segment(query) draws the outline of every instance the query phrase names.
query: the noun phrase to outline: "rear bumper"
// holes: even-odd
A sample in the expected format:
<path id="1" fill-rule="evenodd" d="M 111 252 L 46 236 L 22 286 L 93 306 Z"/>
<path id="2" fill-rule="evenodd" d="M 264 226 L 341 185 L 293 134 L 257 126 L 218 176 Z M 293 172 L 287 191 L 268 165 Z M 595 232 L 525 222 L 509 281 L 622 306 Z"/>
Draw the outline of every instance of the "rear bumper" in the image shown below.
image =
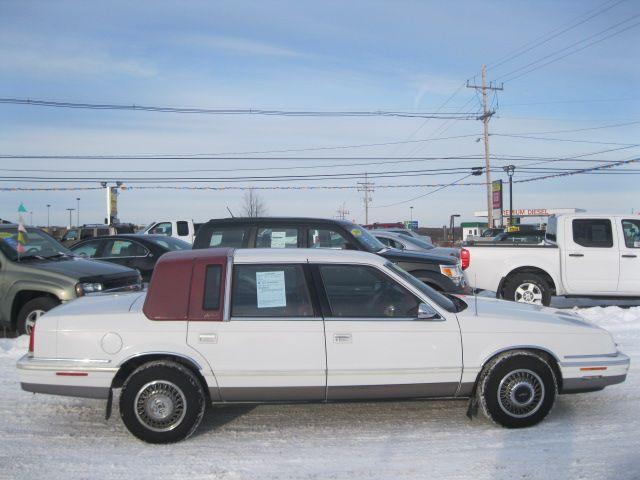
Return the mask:
<path id="1" fill-rule="evenodd" d="M 29 392 L 78 397 L 107 399 L 112 381 L 118 369 L 109 365 L 110 361 L 101 360 L 53 359 L 40 359 L 31 357 L 27 354 L 20 358 L 17 363 L 19 373 L 21 388 Z"/>
<path id="2" fill-rule="evenodd" d="M 630 365 L 630 361 L 629 357 L 621 352 L 616 352 L 615 354 L 595 355 L 582 355 L 565 357 L 563 362 L 560 363 L 563 379 L 561 393 L 577 393 L 600 390 L 607 386 L 625 382 Z"/>

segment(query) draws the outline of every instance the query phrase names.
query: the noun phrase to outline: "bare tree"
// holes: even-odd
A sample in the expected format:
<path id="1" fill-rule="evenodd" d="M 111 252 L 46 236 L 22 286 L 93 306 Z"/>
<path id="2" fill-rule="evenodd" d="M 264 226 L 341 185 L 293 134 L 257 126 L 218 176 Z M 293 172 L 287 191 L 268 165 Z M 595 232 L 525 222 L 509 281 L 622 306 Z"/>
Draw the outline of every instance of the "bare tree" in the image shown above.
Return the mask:
<path id="1" fill-rule="evenodd" d="M 245 191 L 243 199 L 243 212 L 246 217 L 259 217 L 267 215 L 267 209 L 266 204 L 261 196 L 252 189 L 249 189 Z"/>

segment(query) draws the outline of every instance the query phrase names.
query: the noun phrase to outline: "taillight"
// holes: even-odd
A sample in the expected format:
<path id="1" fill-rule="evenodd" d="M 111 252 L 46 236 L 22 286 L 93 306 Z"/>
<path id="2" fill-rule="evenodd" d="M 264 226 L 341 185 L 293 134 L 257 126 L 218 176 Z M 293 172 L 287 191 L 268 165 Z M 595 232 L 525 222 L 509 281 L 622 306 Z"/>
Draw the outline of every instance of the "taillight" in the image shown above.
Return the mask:
<path id="1" fill-rule="evenodd" d="M 470 257 L 471 259 L 470 251 L 464 248 L 462 248 L 460 253 L 462 270 L 463 269 L 464 270 L 468 268 L 470 264 Z"/>
<path id="2" fill-rule="evenodd" d="M 28 352 L 32 354 L 34 353 L 35 335 L 35 324 L 31 327 L 29 343 Z"/>

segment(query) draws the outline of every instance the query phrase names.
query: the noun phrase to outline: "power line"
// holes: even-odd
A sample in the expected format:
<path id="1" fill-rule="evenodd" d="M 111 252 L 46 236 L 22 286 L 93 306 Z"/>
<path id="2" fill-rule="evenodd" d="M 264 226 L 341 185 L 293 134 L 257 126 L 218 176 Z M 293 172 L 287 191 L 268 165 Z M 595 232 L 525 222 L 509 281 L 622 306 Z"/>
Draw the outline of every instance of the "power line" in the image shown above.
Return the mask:
<path id="1" fill-rule="evenodd" d="M 559 142 L 582 143 L 592 144 L 609 145 L 627 146 L 631 147 L 640 146 L 640 144 L 633 144 L 613 142 L 606 142 L 585 140 L 567 139 L 547 137 L 540 137 L 524 135 L 512 134 L 491 133 L 490 136 L 506 137 L 510 138 L 527 139 L 533 140 L 552 141 Z"/>
<path id="2" fill-rule="evenodd" d="M 448 184 L 439 185 L 435 190 L 426 193 L 406 200 L 385 205 L 377 206 L 372 208 L 385 208 L 402 204 L 408 203 L 421 198 L 431 195 L 448 187 L 455 185 L 469 177 L 475 174 L 472 173 L 464 176 Z"/>
<path id="3" fill-rule="evenodd" d="M 619 0 L 613 2 L 609 1 L 573 19 L 565 29 L 561 26 L 513 50 L 492 64 L 488 65 L 488 68 L 494 69 L 530 51 L 543 45 L 567 32 L 608 11 L 626 0 Z M 582 19 L 586 14 L 587 18 Z"/>
<path id="4" fill-rule="evenodd" d="M 520 78 L 525 75 L 557 61 L 579 52 L 587 48 L 640 25 L 640 22 L 628 26 L 599 39 L 595 40 L 565 54 L 538 65 L 537 64 L 560 53 L 568 50 L 586 41 L 599 36 L 624 24 L 639 17 L 640 14 L 636 14 L 616 24 L 576 42 L 537 59 L 525 65 L 511 71 L 496 78 L 496 79 L 503 79 L 505 83 Z M 511 76 L 523 70 L 525 71 L 515 76 Z M 533 67 L 528 70 L 525 70 L 529 67 Z"/>
<path id="5" fill-rule="evenodd" d="M 65 102 L 35 99 L 13 98 L 0 98 L 0 104 L 20 105 L 58 108 L 102 110 L 140 111 L 168 113 L 222 115 L 254 115 L 277 116 L 306 117 L 391 117 L 414 118 L 472 119 L 477 114 L 473 112 L 447 112 L 443 113 L 425 112 L 380 111 L 302 111 L 280 110 L 250 109 L 220 109 L 193 107 L 176 107 L 141 105 L 136 105 L 87 103 Z"/>

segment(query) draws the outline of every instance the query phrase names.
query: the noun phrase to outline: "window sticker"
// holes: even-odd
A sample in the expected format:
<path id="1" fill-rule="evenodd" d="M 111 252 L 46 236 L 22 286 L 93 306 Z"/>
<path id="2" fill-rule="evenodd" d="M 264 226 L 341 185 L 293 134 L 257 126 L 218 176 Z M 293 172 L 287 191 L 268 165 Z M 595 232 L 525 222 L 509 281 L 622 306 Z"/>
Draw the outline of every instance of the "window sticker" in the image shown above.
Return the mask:
<path id="1" fill-rule="evenodd" d="M 284 271 L 270 271 L 268 272 L 256 272 L 257 307 L 260 308 L 286 307 L 286 296 Z"/>
<path id="2" fill-rule="evenodd" d="M 210 245 L 211 246 L 217 246 L 221 244 L 222 240 L 222 234 L 213 234 L 211 238 Z"/>
<path id="3" fill-rule="evenodd" d="M 351 233 L 356 237 L 361 235 L 362 233 L 363 232 L 359 229 L 355 229 L 355 228 L 351 230 Z"/>
<path id="4" fill-rule="evenodd" d="M 122 248 L 126 247 L 128 242 L 115 240 L 111 250 L 111 254 L 117 255 L 121 255 Z"/>
<path id="5" fill-rule="evenodd" d="M 272 231 L 271 236 L 271 248 L 286 248 L 286 232 L 284 231 Z"/>

